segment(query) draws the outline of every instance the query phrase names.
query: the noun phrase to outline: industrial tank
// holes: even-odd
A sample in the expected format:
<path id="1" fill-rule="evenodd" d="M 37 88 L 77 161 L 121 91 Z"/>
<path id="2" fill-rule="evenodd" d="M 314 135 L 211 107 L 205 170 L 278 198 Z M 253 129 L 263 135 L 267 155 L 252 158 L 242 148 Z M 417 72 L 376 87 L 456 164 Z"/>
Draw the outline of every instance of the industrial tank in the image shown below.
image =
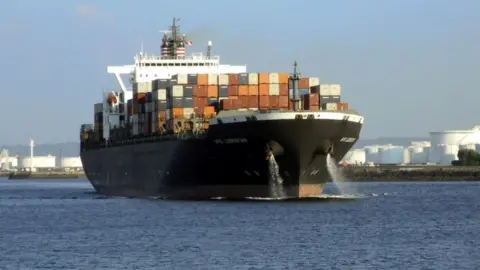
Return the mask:
<path id="1" fill-rule="evenodd" d="M 366 151 L 363 149 L 354 149 L 354 150 L 347 152 L 347 153 L 343 159 L 343 161 L 349 164 L 353 164 L 360 165 L 364 164 L 366 161 Z"/>
<path id="2" fill-rule="evenodd" d="M 379 155 L 380 159 L 379 163 L 382 164 L 398 164 L 402 163 L 403 157 L 403 153 L 404 149 L 402 146 L 386 145 L 387 146 L 380 147 L 379 150 Z"/>
<path id="3" fill-rule="evenodd" d="M 379 158 L 379 146 L 377 145 L 373 145 L 371 146 L 365 146 L 364 148 L 366 152 L 366 161 L 369 162 L 377 163 L 380 161 Z"/>
<path id="4" fill-rule="evenodd" d="M 452 130 L 437 132 L 430 132 L 431 144 L 432 146 L 443 145 L 455 145 L 475 143 L 480 143 L 480 126 L 475 126 L 474 128 L 467 130 Z"/>
<path id="5" fill-rule="evenodd" d="M 82 168 L 83 166 L 80 157 L 65 157 L 60 160 L 60 167 L 63 168 Z"/>
<path id="6" fill-rule="evenodd" d="M 427 158 L 428 156 L 426 152 L 425 151 L 425 147 L 411 147 L 409 148 L 411 155 L 411 163 L 414 164 L 425 163 L 428 161 Z"/>
<path id="7" fill-rule="evenodd" d="M 403 149 L 402 162 L 402 164 L 410 164 L 411 162 L 411 156 L 410 152 L 408 148 L 404 148 L 406 149 Z"/>
<path id="8" fill-rule="evenodd" d="M 49 155 L 47 156 L 34 156 L 33 159 L 33 167 L 32 165 L 31 158 L 29 157 L 19 157 L 18 160 L 18 168 L 21 169 L 28 169 L 32 167 L 36 169 L 42 168 L 41 169 L 51 168 L 55 168 L 56 161 L 56 157 L 54 156 Z"/>

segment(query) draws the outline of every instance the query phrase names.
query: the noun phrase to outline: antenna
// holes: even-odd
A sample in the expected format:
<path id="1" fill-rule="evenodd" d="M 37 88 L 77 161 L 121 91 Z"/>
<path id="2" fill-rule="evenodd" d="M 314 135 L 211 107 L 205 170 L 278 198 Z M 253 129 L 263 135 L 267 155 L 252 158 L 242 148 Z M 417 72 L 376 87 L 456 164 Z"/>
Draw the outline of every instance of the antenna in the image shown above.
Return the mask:
<path id="1" fill-rule="evenodd" d="M 293 65 L 294 69 L 292 76 L 288 77 L 290 78 L 288 79 L 292 81 L 293 97 L 294 107 L 294 111 L 297 111 L 301 109 L 299 105 L 300 105 L 300 101 L 298 93 L 298 82 L 300 79 L 300 74 L 301 73 L 297 72 L 297 62 L 295 61 Z"/>
<path id="2" fill-rule="evenodd" d="M 207 58 L 209 59 L 211 55 L 212 41 L 208 41 L 207 50 Z"/>

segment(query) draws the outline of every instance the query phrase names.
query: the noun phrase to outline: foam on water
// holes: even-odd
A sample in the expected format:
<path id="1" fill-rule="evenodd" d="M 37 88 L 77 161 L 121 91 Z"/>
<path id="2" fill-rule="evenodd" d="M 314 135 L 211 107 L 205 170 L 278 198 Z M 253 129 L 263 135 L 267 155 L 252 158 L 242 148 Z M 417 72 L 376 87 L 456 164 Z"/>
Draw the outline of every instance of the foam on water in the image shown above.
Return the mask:
<path id="1" fill-rule="evenodd" d="M 336 162 L 335 158 L 328 154 L 326 158 L 327 168 L 330 175 L 334 184 L 338 190 L 341 194 L 342 195 L 352 195 L 357 194 L 352 185 L 344 181 L 346 180 L 343 174 L 339 169 L 337 166 L 337 162 Z"/>
<path id="2" fill-rule="evenodd" d="M 280 174 L 279 172 L 279 168 L 278 164 L 275 159 L 274 155 L 270 155 L 269 160 L 269 181 L 270 193 L 270 197 L 275 198 L 284 198 L 285 196 L 285 192 L 283 186 L 283 179 Z"/>

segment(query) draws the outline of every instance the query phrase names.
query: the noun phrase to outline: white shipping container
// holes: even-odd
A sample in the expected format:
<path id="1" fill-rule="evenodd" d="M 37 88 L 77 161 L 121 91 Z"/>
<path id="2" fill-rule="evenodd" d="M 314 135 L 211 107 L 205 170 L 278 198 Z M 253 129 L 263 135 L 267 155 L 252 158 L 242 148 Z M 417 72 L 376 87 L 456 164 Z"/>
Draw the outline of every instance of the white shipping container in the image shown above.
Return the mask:
<path id="1" fill-rule="evenodd" d="M 176 77 L 178 85 L 179 84 L 188 84 L 188 74 L 184 73 L 179 73 L 174 76 L 174 78 Z"/>
<path id="2" fill-rule="evenodd" d="M 338 84 L 330 84 L 330 94 L 333 96 L 340 96 L 341 94 L 341 86 Z"/>
<path id="3" fill-rule="evenodd" d="M 159 89 L 153 93 L 153 99 L 156 100 L 162 100 L 162 101 L 167 99 L 167 90 L 165 89 Z"/>
<path id="4" fill-rule="evenodd" d="M 318 77 L 310 77 L 309 80 L 309 87 L 317 86 L 320 85 L 320 81 Z"/>
<path id="5" fill-rule="evenodd" d="M 208 73 L 208 85 L 217 85 L 218 83 L 218 75 L 213 73 Z"/>
<path id="6" fill-rule="evenodd" d="M 258 85 L 259 77 L 258 73 L 249 73 L 248 77 L 249 85 Z"/>
<path id="7" fill-rule="evenodd" d="M 136 93 L 144 93 L 151 92 L 152 90 L 151 85 L 152 87 L 152 83 L 150 82 L 135 82 L 137 83 L 133 83 L 133 92 Z"/>
<path id="8" fill-rule="evenodd" d="M 279 82 L 279 74 L 277 73 L 269 73 L 269 83 L 272 84 L 278 84 Z"/>
<path id="9" fill-rule="evenodd" d="M 175 97 L 183 97 L 183 86 L 181 85 L 175 85 L 173 86 L 172 87 L 172 96 Z"/>
<path id="10" fill-rule="evenodd" d="M 321 84 L 320 87 L 320 96 L 330 96 L 332 95 L 330 89 L 330 85 L 328 84 Z"/>
<path id="11" fill-rule="evenodd" d="M 269 86 L 269 95 L 274 96 L 278 96 L 279 94 L 279 84 L 277 83 L 270 83 Z"/>
<path id="12" fill-rule="evenodd" d="M 193 117 L 194 113 L 195 113 L 193 108 L 184 108 L 183 110 L 183 114 L 185 118 L 189 119 Z"/>
<path id="13" fill-rule="evenodd" d="M 338 103 L 326 103 L 325 105 L 325 109 L 327 110 L 331 110 L 336 111 L 338 109 L 337 104 Z"/>
<path id="14" fill-rule="evenodd" d="M 218 77 L 218 84 L 221 85 L 229 85 L 229 78 L 228 74 L 219 74 Z"/>

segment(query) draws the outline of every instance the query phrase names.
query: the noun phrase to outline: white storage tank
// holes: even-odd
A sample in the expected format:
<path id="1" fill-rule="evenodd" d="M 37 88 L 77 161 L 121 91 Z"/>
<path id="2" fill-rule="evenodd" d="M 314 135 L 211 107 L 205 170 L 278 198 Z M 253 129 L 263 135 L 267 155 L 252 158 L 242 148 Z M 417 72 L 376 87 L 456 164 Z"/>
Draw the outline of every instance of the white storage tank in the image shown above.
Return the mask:
<path id="1" fill-rule="evenodd" d="M 366 152 L 366 162 L 370 162 L 377 163 L 380 161 L 379 158 L 379 146 L 375 145 L 371 146 L 368 146 L 364 147 L 364 148 Z"/>
<path id="2" fill-rule="evenodd" d="M 56 157 L 51 155 L 47 155 L 49 156 L 34 156 L 33 159 L 33 167 L 32 165 L 31 158 L 29 157 L 19 157 L 18 160 L 18 168 L 21 169 L 28 169 L 32 167 L 36 169 L 42 168 L 40 169 L 55 168 L 56 166 Z"/>
<path id="3" fill-rule="evenodd" d="M 388 146 L 381 147 L 379 150 L 380 160 L 379 164 L 398 164 L 402 163 L 403 157 L 403 152 L 404 148 L 401 146 L 386 145 Z"/>
<path id="4" fill-rule="evenodd" d="M 411 159 L 411 163 L 413 164 L 426 163 L 428 162 L 427 158 L 428 156 L 426 152 L 425 151 L 425 147 L 410 147 Z"/>
<path id="5" fill-rule="evenodd" d="M 458 155 L 459 146 L 457 145 L 440 145 L 436 147 L 436 151 L 438 154 L 439 164 L 446 165 L 450 165 L 453 160 L 457 160 L 457 153 Z"/>
<path id="6" fill-rule="evenodd" d="M 366 151 L 363 149 L 355 149 L 348 152 L 347 153 L 343 159 L 343 162 L 345 162 L 349 164 L 362 165 L 366 162 Z"/>
<path id="7" fill-rule="evenodd" d="M 402 162 L 402 164 L 410 164 L 411 162 L 411 156 L 410 152 L 408 148 L 404 148 L 406 149 L 403 149 Z"/>
<path id="8" fill-rule="evenodd" d="M 453 130 L 438 132 L 430 132 L 431 142 L 431 146 L 444 145 L 456 145 L 476 143 L 480 143 L 480 126 L 476 126 L 471 129 L 467 130 Z"/>
<path id="9" fill-rule="evenodd" d="M 81 168 L 83 167 L 82 162 L 80 157 L 65 157 L 60 160 L 60 167 L 63 168 L 71 168 L 76 169 Z"/>

